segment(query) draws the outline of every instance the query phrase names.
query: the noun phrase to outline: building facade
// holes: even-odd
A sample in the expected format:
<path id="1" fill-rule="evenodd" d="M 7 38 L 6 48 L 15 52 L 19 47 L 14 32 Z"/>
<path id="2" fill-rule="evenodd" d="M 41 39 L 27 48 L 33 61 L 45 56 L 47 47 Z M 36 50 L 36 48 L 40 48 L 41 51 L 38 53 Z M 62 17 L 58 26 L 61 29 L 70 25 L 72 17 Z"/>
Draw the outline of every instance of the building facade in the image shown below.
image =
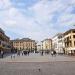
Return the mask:
<path id="1" fill-rule="evenodd" d="M 37 45 L 37 51 L 40 52 L 41 50 L 41 45 Z"/>
<path id="2" fill-rule="evenodd" d="M 33 40 L 28 38 L 25 38 L 21 39 L 11 40 L 13 47 L 18 50 L 25 50 L 32 51 L 36 50 L 36 44 L 35 40 Z"/>
<path id="3" fill-rule="evenodd" d="M 67 31 L 64 33 L 64 39 L 65 49 L 65 53 L 68 54 L 74 54 L 75 56 L 75 29 L 71 29 Z"/>
<path id="4" fill-rule="evenodd" d="M 41 50 L 46 51 L 51 51 L 52 47 L 52 40 L 50 39 L 46 39 L 42 41 L 40 42 L 42 42 L 41 49 Z"/>
<path id="5" fill-rule="evenodd" d="M 7 52 L 11 52 L 10 39 L 7 35 L 6 37 L 6 35 L 2 29 L 0 27 L 0 51 L 3 50 L 1 51 Z"/>
<path id="6" fill-rule="evenodd" d="M 56 51 L 56 53 L 64 53 L 64 41 L 63 34 L 61 33 L 59 33 L 55 35 L 52 39 L 52 49 Z"/>

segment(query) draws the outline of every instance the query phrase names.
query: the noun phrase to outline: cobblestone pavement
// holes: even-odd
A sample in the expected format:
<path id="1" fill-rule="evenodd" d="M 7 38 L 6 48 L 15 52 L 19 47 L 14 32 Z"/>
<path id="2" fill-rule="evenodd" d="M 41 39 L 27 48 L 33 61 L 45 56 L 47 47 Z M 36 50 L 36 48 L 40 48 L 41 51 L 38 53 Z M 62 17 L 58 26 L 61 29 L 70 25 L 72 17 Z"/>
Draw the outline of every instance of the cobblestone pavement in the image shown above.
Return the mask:
<path id="1" fill-rule="evenodd" d="M 13 63 L 9 62 L 11 63 L 6 62 L 4 63 L 0 63 L 0 75 L 75 75 L 75 62 L 71 62 L 73 61 L 69 62 L 38 62 L 34 63 L 36 62 L 30 62 L 32 63 L 28 62 L 30 63 L 24 62 L 18 63 L 20 62 L 16 63 Z"/>

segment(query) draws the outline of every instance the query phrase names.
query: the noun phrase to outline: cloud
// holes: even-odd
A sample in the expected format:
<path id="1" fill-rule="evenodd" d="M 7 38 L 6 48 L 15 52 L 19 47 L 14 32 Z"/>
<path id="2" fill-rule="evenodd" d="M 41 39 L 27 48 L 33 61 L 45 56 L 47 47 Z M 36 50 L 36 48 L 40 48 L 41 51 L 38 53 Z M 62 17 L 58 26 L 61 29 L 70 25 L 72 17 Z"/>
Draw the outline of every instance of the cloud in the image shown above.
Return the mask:
<path id="1" fill-rule="evenodd" d="M 11 38 L 23 37 L 30 37 L 37 40 L 43 40 L 43 39 L 48 37 L 49 38 L 56 34 L 58 32 L 62 32 L 62 31 L 67 29 L 71 27 L 71 25 L 75 24 L 75 12 L 74 14 L 75 6 L 75 0 L 67 1 L 69 0 L 40 0 L 35 3 L 35 1 L 33 4 L 31 3 L 26 3 L 28 4 L 25 8 L 25 5 L 23 8 L 24 3 L 23 1 L 20 5 L 19 3 L 17 8 L 17 4 L 15 1 L 15 7 L 14 4 L 9 0 L 0 0 L 0 27 L 1 27 L 5 30 L 7 34 L 9 34 Z M 16 35 L 14 37 L 12 35 L 12 33 Z M 32 6 L 30 6 L 31 4 L 32 4 Z M 21 4 L 23 3 L 23 5 Z M 21 6 L 22 5 L 22 8 Z"/>
<path id="2" fill-rule="evenodd" d="M 55 30 L 55 26 L 57 28 L 56 26 L 60 27 L 62 30 L 62 26 L 64 28 L 67 24 L 67 29 L 69 24 L 71 28 L 71 25 L 75 24 L 74 19 L 75 21 L 75 12 L 74 14 L 75 6 L 75 0 L 67 1 L 69 0 L 43 0 L 39 2 L 37 4 L 32 7 L 31 6 L 31 10 L 33 10 L 35 15 L 34 16 L 36 21 L 41 24 L 46 26 L 47 28 L 47 26 L 50 27 L 51 30 L 54 26 L 54 28 Z M 73 15 L 72 13 L 73 11 Z"/>
<path id="3" fill-rule="evenodd" d="M 5 8 L 5 10 L 9 8 L 11 6 L 11 2 L 8 0 L 0 0 L 0 10 L 4 10 Z"/>

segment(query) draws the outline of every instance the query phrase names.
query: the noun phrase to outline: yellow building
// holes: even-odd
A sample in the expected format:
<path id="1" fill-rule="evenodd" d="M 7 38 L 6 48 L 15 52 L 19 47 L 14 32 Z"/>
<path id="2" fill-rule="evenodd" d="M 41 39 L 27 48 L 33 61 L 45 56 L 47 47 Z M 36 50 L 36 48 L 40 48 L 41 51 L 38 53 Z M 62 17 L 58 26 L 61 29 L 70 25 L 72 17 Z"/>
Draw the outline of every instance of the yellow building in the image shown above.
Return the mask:
<path id="1" fill-rule="evenodd" d="M 42 44 L 41 49 L 45 51 L 51 51 L 52 47 L 52 40 L 50 39 L 46 39 L 42 41 Z"/>
<path id="2" fill-rule="evenodd" d="M 13 40 L 11 41 L 14 48 L 18 50 L 25 50 L 32 51 L 36 50 L 36 44 L 35 40 L 32 40 L 28 38 L 22 38 L 24 39 L 19 39 Z"/>
<path id="3" fill-rule="evenodd" d="M 5 52 L 10 52 L 11 50 L 10 42 L 10 38 L 9 37 L 5 35 L 4 31 L 0 28 L 0 51 L 3 50 Z"/>
<path id="4" fill-rule="evenodd" d="M 75 29 L 71 29 L 67 31 L 64 33 L 64 39 L 65 49 L 65 53 L 68 54 L 75 54 Z"/>

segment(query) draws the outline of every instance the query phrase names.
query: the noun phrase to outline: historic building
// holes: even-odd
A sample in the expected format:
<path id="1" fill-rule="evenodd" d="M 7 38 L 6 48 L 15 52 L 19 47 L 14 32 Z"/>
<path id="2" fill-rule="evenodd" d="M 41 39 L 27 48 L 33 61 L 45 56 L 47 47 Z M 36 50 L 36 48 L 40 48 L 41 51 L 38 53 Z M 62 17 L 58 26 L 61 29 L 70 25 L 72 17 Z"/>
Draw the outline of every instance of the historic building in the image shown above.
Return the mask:
<path id="1" fill-rule="evenodd" d="M 35 40 L 33 40 L 28 38 L 24 38 L 22 39 L 11 40 L 13 47 L 18 50 L 22 50 L 33 51 L 37 50 L 36 47 L 37 49 Z"/>
<path id="2" fill-rule="evenodd" d="M 56 51 L 58 53 L 64 53 L 64 41 L 63 34 L 61 33 L 59 33 L 55 35 L 52 39 L 52 49 Z"/>
<path id="3" fill-rule="evenodd" d="M 3 50 L 1 51 L 7 52 L 11 52 L 10 39 L 7 35 L 6 37 L 6 35 L 2 29 L 0 27 L 0 51 Z"/>
<path id="4" fill-rule="evenodd" d="M 37 51 L 40 52 L 41 50 L 41 45 L 37 45 Z"/>
<path id="5" fill-rule="evenodd" d="M 68 54 L 74 54 L 75 56 L 75 29 L 71 29 L 69 30 L 64 33 L 64 37 L 65 49 L 65 53 Z"/>
<path id="6" fill-rule="evenodd" d="M 41 50 L 46 51 L 51 51 L 52 47 L 52 40 L 50 39 L 46 39 L 42 41 L 40 42 L 42 42 L 41 49 Z"/>

